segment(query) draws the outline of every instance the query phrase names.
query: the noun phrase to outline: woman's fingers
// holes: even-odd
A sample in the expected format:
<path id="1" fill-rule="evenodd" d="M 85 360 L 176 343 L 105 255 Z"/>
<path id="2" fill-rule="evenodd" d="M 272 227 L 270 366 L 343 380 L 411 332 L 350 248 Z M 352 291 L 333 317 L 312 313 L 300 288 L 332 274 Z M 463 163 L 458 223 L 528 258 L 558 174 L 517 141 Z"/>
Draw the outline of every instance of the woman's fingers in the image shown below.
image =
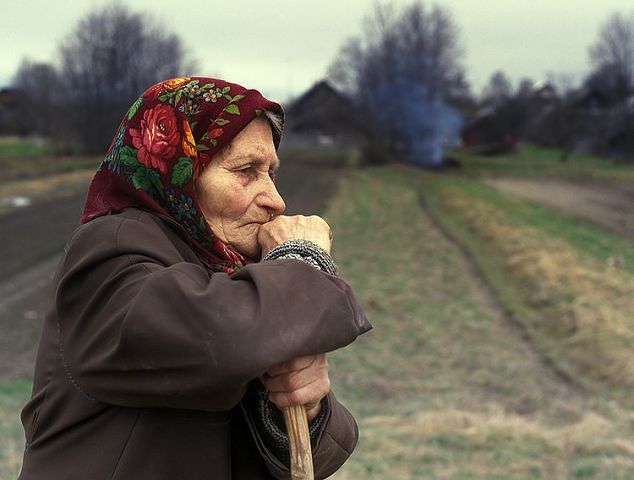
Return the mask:
<path id="1" fill-rule="evenodd" d="M 280 409 L 294 405 L 305 405 L 307 416 L 309 422 L 315 419 L 321 411 L 321 400 L 327 395 L 330 390 L 330 382 L 328 377 L 317 380 L 299 389 L 288 392 L 271 392 L 268 399 Z"/>
<path id="2" fill-rule="evenodd" d="M 306 406 L 309 419 L 311 420 L 320 412 L 320 400 L 327 395 L 330 390 L 330 381 L 328 373 L 328 365 L 325 353 L 315 356 L 301 357 L 273 367 L 262 377 L 262 381 L 270 393 L 269 399 L 280 408 L 295 405 L 302 405 Z"/>
<path id="3" fill-rule="evenodd" d="M 309 357 L 304 357 L 275 367 L 264 375 L 263 380 L 268 390 L 273 393 L 289 393 L 303 388 L 319 380 L 328 379 L 328 365 L 325 354 Z M 297 366 L 297 368 L 289 368 L 293 365 Z"/>
<path id="4" fill-rule="evenodd" d="M 330 382 L 327 376 L 324 378 L 316 379 L 314 382 L 307 384 L 297 389 L 289 391 L 270 391 L 269 400 L 280 408 L 282 408 L 293 405 L 304 405 L 310 408 L 317 406 L 323 397 L 327 395 L 330 389 Z"/>
<path id="5" fill-rule="evenodd" d="M 262 248 L 263 256 L 276 246 L 288 240 L 292 240 L 303 239 L 312 241 L 329 252 L 332 241 L 332 232 L 327 222 L 320 217 L 315 215 L 309 216 L 295 215 L 297 216 L 285 216 L 281 215 L 276 217 L 272 220 L 260 226 L 258 233 L 258 242 Z"/>

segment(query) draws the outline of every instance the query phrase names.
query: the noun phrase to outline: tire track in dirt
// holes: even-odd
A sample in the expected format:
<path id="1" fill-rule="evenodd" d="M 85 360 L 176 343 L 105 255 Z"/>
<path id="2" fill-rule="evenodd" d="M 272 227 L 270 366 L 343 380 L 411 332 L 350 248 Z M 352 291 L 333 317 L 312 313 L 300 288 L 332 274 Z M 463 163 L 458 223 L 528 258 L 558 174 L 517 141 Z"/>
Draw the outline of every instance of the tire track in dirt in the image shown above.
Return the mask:
<path id="1" fill-rule="evenodd" d="M 472 282 L 491 314 L 491 318 L 497 320 L 517 347 L 521 350 L 526 359 L 532 363 L 539 374 L 549 379 L 560 397 L 584 404 L 589 398 L 589 393 L 585 387 L 579 380 L 560 368 L 553 360 L 534 343 L 526 327 L 510 312 L 504 307 L 493 288 L 478 265 L 472 253 L 447 229 L 432 215 L 424 200 L 420 199 L 421 211 L 447 242 L 454 247 L 463 262 L 466 273 L 472 278 Z"/>
<path id="2" fill-rule="evenodd" d="M 81 193 L 52 201 L 47 203 L 39 203 L 28 207 L 20 208 L 0 216 L 0 244 L 4 245 L 0 252 L 0 278 L 4 280 L 31 266 L 47 259 L 61 251 L 70 234 L 79 224 L 85 193 Z"/>
<path id="3" fill-rule="evenodd" d="M 15 210 L 0 216 L 0 241 L 3 247 L 0 251 L 0 378 L 7 379 L 31 377 L 36 351 L 45 314 L 49 306 L 51 291 L 51 283 L 60 255 L 69 236 L 79 224 L 85 193 L 81 193 Z"/>
<path id="4" fill-rule="evenodd" d="M 634 186 L 621 182 L 592 179 L 577 179 L 553 177 L 501 177 L 485 179 L 484 183 L 503 192 L 509 193 L 556 210 L 564 214 L 591 222 L 621 236 L 634 240 Z"/>

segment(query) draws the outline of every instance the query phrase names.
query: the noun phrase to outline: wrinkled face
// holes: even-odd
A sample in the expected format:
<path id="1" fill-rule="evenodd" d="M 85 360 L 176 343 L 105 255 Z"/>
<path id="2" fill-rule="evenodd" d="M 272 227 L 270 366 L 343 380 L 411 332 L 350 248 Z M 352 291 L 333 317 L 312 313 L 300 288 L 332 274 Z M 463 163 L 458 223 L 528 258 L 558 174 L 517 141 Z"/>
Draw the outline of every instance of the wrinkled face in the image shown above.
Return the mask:
<path id="1" fill-rule="evenodd" d="M 271 129 L 267 121 L 257 117 L 243 129 L 232 141 L 229 146 L 215 156 L 199 177 L 197 187 L 200 208 L 213 233 L 223 242 L 241 254 L 252 259 L 258 259 L 261 251 L 257 238 L 260 225 L 267 222 L 275 215 L 281 214 L 285 209 L 285 204 L 274 184 L 275 173 L 279 164 L 273 141 Z"/>

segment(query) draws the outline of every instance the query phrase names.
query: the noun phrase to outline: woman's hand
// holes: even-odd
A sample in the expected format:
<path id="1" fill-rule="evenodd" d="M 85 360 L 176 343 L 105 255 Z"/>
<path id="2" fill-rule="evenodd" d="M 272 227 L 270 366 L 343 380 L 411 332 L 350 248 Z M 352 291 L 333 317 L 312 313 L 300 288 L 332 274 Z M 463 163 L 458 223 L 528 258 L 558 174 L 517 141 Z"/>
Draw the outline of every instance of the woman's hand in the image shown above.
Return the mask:
<path id="1" fill-rule="evenodd" d="M 315 420 L 321 409 L 320 401 L 330 392 L 330 384 L 326 354 L 300 357 L 273 367 L 262 376 L 261 380 L 270 393 L 270 399 L 278 408 L 282 408 L 293 405 L 302 405 L 306 406 L 308 421 Z"/>
<path id="2" fill-rule="evenodd" d="M 260 226 L 258 234 L 258 242 L 261 247 L 263 257 L 272 249 L 278 245 L 288 240 L 303 239 L 312 241 L 328 252 L 330 253 L 332 238 L 332 233 L 328 224 L 320 217 L 315 215 L 311 216 L 305 216 L 301 215 L 293 216 L 281 216 L 275 218 L 271 221 Z"/>

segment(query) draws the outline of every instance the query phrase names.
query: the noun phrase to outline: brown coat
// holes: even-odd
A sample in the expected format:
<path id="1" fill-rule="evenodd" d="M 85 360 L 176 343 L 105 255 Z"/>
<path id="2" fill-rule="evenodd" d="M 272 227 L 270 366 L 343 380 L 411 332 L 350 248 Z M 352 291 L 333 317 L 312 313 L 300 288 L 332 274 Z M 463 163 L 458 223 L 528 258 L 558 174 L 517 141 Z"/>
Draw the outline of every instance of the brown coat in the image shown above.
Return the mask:
<path id="1" fill-rule="evenodd" d="M 33 396 L 22 412 L 27 444 L 20 480 L 138 480 L 290 478 L 288 468 L 272 455 L 252 424 L 253 413 L 244 398 L 248 385 L 275 364 L 300 356 L 335 350 L 352 342 L 359 335 L 371 328 L 348 285 L 342 280 L 323 273 L 298 260 L 282 260 L 252 264 L 231 275 L 208 273 L 174 226 L 150 213 L 130 208 L 120 214 L 101 217 L 79 228 L 72 237 L 55 279 L 54 307 L 45 322 L 36 365 Z M 343 464 L 355 446 L 358 432 L 353 418 L 331 393 L 327 398 L 329 412 L 315 443 L 314 458 L 317 479 L 328 476 Z"/>

